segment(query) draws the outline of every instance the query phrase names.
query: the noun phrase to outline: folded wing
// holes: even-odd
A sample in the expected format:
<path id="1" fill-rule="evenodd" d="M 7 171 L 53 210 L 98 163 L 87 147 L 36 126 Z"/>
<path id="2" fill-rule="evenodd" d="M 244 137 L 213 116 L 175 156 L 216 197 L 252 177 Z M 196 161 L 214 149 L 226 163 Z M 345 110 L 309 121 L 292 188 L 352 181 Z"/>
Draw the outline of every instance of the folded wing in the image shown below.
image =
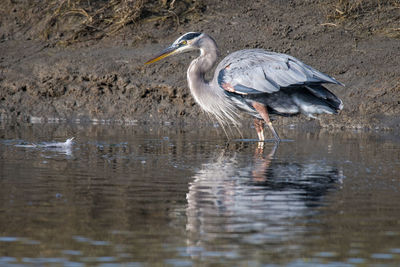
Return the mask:
<path id="1" fill-rule="evenodd" d="M 328 75 L 324 74 L 305 64 L 293 57 L 283 54 L 270 52 L 259 49 L 254 49 L 250 50 L 242 50 L 231 54 L 221 61 L 216 70 L 217 83 L 226 90 L 240 94 L 246 95 L 251 94 L 274 93 L 285 87 L 295 87 L 311 85 L 316 85 L 324 83 L 331 83 L 340 85 L 344 85 Z"/>

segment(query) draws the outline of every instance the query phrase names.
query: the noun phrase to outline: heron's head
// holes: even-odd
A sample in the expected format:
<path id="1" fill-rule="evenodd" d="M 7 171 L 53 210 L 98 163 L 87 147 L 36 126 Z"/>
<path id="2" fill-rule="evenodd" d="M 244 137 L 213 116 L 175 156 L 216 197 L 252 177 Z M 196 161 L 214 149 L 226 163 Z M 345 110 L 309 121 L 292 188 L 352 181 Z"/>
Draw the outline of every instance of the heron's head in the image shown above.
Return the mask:
<path id="1" fill-rule="evenodd" d="M 188 32 L 177 39 L 173 44 L 162 51 L 157 55 L 153 58 L 146 62 L 145 64 L 149 64 L 157 61 L 169 56 L 193 50 L 195 50 L 199 49 L 199 42 L 204 35 L 204 34 L 197 32 Z"/>

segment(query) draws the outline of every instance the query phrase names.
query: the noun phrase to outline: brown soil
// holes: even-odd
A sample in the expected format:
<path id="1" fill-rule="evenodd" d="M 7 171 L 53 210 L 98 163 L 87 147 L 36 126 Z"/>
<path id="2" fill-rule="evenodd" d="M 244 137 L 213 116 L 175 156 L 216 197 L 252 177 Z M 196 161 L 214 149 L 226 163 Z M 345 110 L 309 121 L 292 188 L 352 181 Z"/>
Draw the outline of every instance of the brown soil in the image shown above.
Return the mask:
<path id="1" fill-rule="evenodd" d="M 328 127 L 398 129 L 400 124 L 400 3 L 396 1 L 352 1 L 336 0 L 324 1 L 320 0 L 216 1 L 212 0 L 194 1 L 128 1 L 120 1 L 118 8 L 103 5 L 106 1 L 75 1 L 77 6 L 66 6 L 69 1 L 42 1 L 6 0 L 0 9 L 0 120 L 22 121 L 47 120 L 87 121 L 104 120 L 130 122 L 134 121 L 185 122 L 212 122 L 197 106 L 191 96 L 186 83 L 186 69 L 196 53 L 177 56 L 148 66 L 142 63 L 187 31 L 203 31 L 214 37 L 219 45 L 222 57 L 236 50 L 256 47 L 289 54 L 347 84 L 344 88 L 337 86 L 329 87 L 344 101 L 345 107 L 339 116 L 324 116 L 311 123 Z M 278 118 L 275 124 L 291 124 L 309 121 L 301 116 L 296 118 Z M 103 15 L 98 12 L 103 7 Z"/>

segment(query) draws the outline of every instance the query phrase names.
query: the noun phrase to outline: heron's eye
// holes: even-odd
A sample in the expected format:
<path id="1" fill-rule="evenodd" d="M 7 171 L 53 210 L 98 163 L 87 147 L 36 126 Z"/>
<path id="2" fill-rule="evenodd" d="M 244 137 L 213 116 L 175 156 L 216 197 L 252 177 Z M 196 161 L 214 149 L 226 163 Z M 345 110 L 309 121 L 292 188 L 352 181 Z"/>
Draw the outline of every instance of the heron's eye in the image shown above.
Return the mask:
<path id="1" fill-rule="evenodd" d="M 183 40 L 179 43 L 182 45 L 187 45 L 187 41 L 185 40 Z"/>

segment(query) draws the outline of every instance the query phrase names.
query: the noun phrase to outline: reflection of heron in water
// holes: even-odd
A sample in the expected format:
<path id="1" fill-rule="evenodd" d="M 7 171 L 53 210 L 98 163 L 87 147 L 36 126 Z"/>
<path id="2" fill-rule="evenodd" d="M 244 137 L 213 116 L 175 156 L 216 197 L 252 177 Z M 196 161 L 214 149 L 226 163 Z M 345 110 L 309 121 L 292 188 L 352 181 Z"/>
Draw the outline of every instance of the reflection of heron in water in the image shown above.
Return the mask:
<path id="1" fill-rule="evenodd" d="M 342 177 L 341 173 L 336 167 L 313 161 L 307 162 L 287 162 L 274 158 L 277 147 L 275 145 L 266 157 L 256 153 L 253 159 L 249 159 L 246 153 L 240 153 L 240 151 L 224 151 L 219 155 L 211 159 L 210 163 L 204 164 L 201 170 L 197 172 L 190 184 L 187 196 L 188 205 L 187 210 L 187 229 L 189 233 L 189 242 L 193 246 L 206 246 L 208 241 L 229 239 L 231 246 L 239 248 L 241 243 L 251 243 L 263 244 L 286 241 L 301 237 L 306 230 L 304 224 L 297 225 L 295 220 L 306 220 L 306 216 L 317 212 L 312 207 L 319 206 L 323 198 L 328 192 L 333 190 Z"/>

